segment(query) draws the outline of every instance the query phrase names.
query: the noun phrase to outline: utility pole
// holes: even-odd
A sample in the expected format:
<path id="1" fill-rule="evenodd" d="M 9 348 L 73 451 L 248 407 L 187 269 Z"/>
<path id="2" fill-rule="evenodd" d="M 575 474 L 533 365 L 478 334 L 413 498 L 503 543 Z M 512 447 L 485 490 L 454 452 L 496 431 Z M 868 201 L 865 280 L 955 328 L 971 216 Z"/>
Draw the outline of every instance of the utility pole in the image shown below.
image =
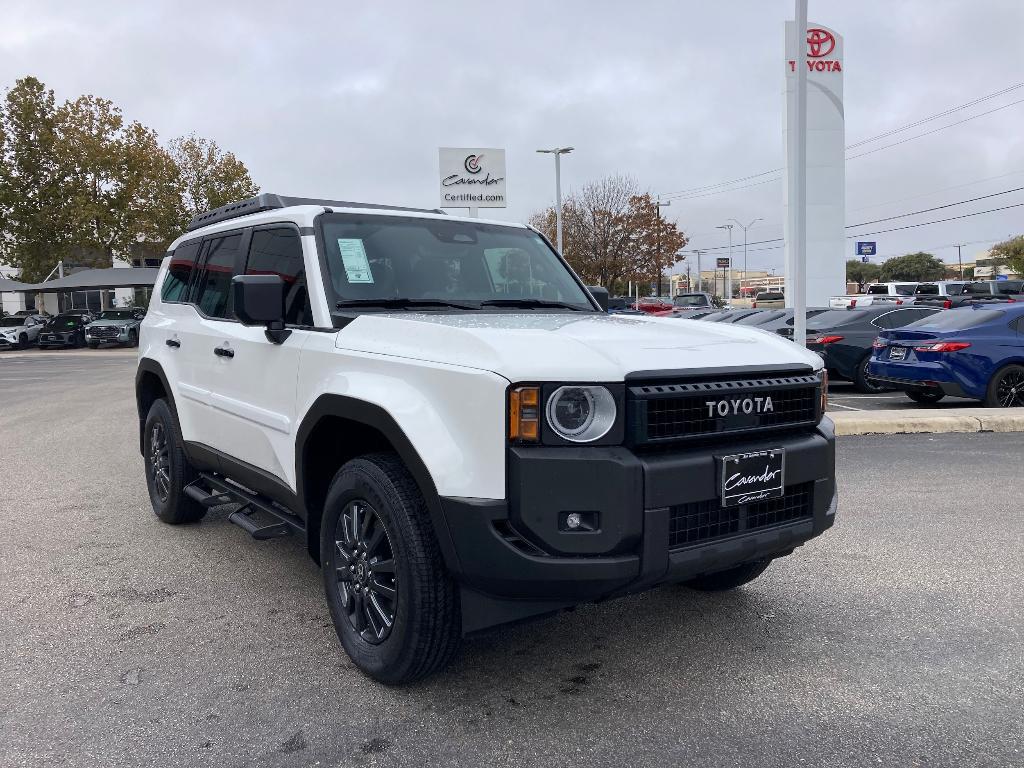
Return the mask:
<path id="1" fill-rule="evenodd" d="M 570 153 L 575 149 L 571 147 L 556 148 L 550 149 L 541 149 L 535 150 L 539 153 L 553 154 L 555 159 L 555 169 L 556 203 L 555 209 L 556 217 L 556 247 L 560 255 L 563 251 L 563 242 L 562 209 L 560 183 L 560 155 Z"/>
<path id="2" fill-rule="evenodd" d="M 656 262 L 658 266 L 656 296 L 661 297 L 661 290 L 662 268 L 660 263 L 661 253 L 661 208 L 671 206 L 671 201 L 663 203 L 659 199 L 655 201 L 656 211 L 656 219 L 655 223 L 656 229 Z"/>
<path id="3" fill-rule="evenodd" d="M 957 246 L 958 251 L 958 255 L 959 271 L 960 279 L 963 280 L 964 276 L 962 260 L 961 251 L 962 246 L 959 243 Z"/>
<path id="4" fill-rule="evenodd" d="M 702 274 L 701 269 L 701 259 L 700 261 L 701 251 L 699 250 L 695 250 L 697 261 L 698 287 L 698 292 L 702 292 L 703 290 Z"/>

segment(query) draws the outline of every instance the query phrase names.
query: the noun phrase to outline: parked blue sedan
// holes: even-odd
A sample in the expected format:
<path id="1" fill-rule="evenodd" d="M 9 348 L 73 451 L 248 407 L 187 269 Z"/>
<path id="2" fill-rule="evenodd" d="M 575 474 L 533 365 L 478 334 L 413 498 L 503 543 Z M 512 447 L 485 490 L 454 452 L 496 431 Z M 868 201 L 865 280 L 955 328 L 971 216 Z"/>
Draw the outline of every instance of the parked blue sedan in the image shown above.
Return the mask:
<path id="1" fill-rule="evenodd" d="M 881 331 L 874 344 L 868 371 L 873 378 L 905 392 L 913 400 L 920 403 L 935 403 L 947 395 L 981 400 L 988 407 L 1024 407 L 1024 303 L 976 305 L 941 312 L 899 329 Z"/>

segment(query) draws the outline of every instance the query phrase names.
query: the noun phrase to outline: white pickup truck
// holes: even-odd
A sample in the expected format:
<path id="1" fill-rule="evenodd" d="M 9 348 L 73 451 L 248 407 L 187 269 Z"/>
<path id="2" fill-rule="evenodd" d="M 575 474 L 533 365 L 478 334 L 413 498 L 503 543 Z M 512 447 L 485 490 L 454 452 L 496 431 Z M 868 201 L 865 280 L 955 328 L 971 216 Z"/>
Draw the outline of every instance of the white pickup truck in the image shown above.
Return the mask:
<path id="1" fill-rule="evenodd" d="M 875 303 L 888 302 L 896 303 L 906 297 L 913 297 L 918 286 L 917 282 L 891 282 L 868 285 L 865 294 L 839 296 L 831 297 L 829 303 L 830 308 L 837 309 L 870 306 Z"/>

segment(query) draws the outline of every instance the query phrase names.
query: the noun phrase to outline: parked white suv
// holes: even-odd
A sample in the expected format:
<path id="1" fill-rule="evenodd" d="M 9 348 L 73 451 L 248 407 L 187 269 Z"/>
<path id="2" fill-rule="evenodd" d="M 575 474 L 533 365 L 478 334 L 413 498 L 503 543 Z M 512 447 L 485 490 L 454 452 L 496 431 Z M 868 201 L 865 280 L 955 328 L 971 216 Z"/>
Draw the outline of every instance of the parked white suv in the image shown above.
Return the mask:
<path id="1" fill-rule="evenodd" d="M 464 634 L 675 581 L 713 590 L 737 587 L 833 524 L 836 508 L 833 429 L 824 412 L 822 359 L 780 337 L 739 326 L 607 314 L 541 234 L 528 227 L 405 209 L 263 195 L 198 216 L 165 257 L 142 329 L 136 385 L 141 447 L 153 509 L 167 523 L 195 522 L 213 505 L 241 503 L 229 518 L 258 539 L 298 533 L 322 568 L 327 599 L 341 643 L 359 668 L 387 683 L 411 681 L 447 664 Z"/>

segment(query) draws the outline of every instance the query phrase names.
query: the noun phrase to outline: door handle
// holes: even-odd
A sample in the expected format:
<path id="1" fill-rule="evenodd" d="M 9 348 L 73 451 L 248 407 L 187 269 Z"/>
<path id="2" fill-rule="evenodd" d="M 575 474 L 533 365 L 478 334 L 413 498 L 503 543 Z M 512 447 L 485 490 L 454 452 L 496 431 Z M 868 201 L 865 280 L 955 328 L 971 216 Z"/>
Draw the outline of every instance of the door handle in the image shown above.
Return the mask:
<path id="1" fill-rule="evenodd" d="M 234 357 L 234 351 L 227 347 L 214 347 L 214 354 L 221 357 L 232 358 Z"/>
<path id="2" fill-rule="evenodd" d="M 165 342 L 168 347 L 176 348 L 180 348 L 181 344 L 178 339 L 171 338 L 166 340 Z"/>

